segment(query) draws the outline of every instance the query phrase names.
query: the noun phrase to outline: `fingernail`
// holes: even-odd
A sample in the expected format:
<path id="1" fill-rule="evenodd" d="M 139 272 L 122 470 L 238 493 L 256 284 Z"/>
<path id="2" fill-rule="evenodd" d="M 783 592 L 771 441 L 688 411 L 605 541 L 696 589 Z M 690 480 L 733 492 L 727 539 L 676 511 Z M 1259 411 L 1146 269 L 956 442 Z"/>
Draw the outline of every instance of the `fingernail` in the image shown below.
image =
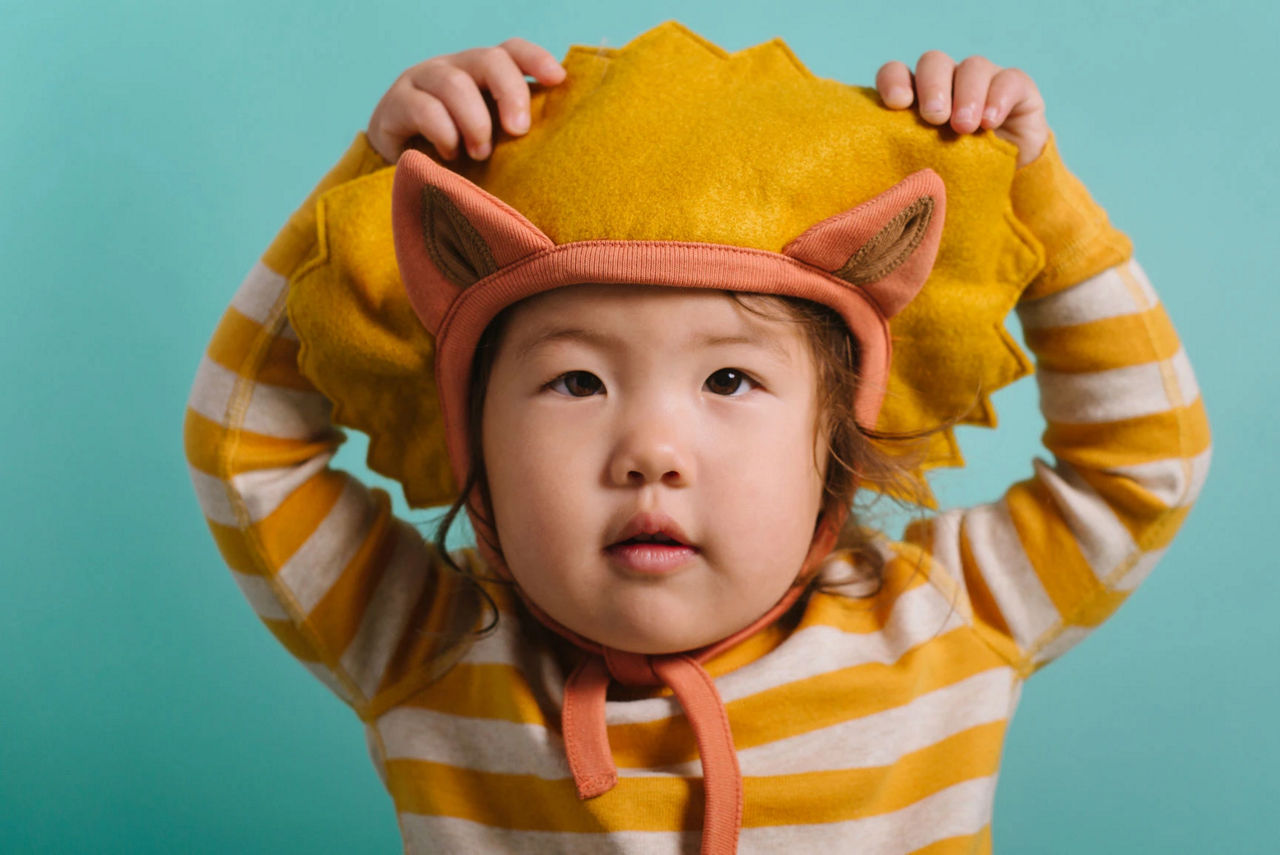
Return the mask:
<path id="1" fill-rule="evenodd" d="M 519 113 L 514 118 L 512 122 L 512 127 L 515 132 L 522 133 L 528 130 L 530 121 L 527 113 Z"/>
<path id="2" fill-rule="evenodd" d="M 481 143 L 473 148 L 471 151 L 472 158 L 477 160 L 482 159 L 488 155 L 489 151 L 489 145 L 486 143 Z"/>
<path id="3" fill-rule="evenodd" d="M 984 118 L 988 121 L 994 122 L 997 119 L 998 111 L 996 107 L 992 106 L 987 108 L 984 113 Z"/>
<path id="4" fill-rule="evenodd" d="M 942 99 L 938 98 L 931 99 L 923 105 L 922 110 L 929 113 L 938 113 L 944 111 L 944 103 Z"/>
<path id="5" fill-rule="evenodd" d="M 972 116 L 972 110 L 968 107 L 963 107 L 956 111 L 954 115 L 955 120 L 962 122 L 968 122 Z"/>
<path id="6" fill-rule="evenodd" d="M 889 93 L 889 100 L 895 103 L 905 104 L 909 104 L 912 98 L 912 94 L 909 89 L 902 87 L 892 87 Z"/>

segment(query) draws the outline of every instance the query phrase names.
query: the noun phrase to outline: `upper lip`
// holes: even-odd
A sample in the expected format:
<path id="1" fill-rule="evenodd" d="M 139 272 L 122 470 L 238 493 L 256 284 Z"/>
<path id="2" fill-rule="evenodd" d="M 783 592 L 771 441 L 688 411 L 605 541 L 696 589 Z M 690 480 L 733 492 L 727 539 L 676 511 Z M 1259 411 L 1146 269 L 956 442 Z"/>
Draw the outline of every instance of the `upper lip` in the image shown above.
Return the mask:
<path id="1" fill-rule="evenodd" d="M 614 545 L 642 534 L 654 535 L 661 534 L 691 548 L 693 544 L 673 518 L 658 512 L 644 512 L 635 515 L 628 522 L 621 532 L 609 545 Z"/>

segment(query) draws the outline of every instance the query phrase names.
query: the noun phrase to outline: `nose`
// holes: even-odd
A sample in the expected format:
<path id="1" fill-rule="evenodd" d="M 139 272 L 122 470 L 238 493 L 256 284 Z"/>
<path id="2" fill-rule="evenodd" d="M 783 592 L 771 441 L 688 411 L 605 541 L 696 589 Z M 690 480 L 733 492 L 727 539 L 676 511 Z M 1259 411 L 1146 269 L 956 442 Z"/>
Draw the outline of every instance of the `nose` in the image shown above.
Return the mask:
<path id="1" fill-rule="evenodd" d="M 652 410 L 630 421 L 616 444 L 609 463 L 610 482 L 618 486 L 640 486 L 651 483 L 662 483 L 671 487 L 688 486 L 694 475 L 692 458 L 674 414 L 661 414 Z"/>

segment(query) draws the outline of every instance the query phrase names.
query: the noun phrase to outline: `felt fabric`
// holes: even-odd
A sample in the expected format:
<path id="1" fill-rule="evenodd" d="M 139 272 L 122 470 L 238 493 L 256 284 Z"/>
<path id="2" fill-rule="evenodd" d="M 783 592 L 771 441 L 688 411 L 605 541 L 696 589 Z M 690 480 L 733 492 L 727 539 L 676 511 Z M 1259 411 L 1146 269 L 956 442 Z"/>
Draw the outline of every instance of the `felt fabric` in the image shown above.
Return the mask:
<path id="1" fill-rule="evenodd" d="M 668 240 L 589 239 L 556 244 L 507 204 L 416 151 L 402 156 L 393 187 L 393 223 L 397 261 L 412 305 L 437 346 L 435 370 L 450 463 L 461 490 L 470 467 L 468 438 L 476 427 L 468 424 L 471 369 L 478 341 L 499 311 L 532 295 L 568 285 L 588 283 L 634 284 L 736 291 L 805 298 L 836 310 L 857 343 L 859 379 L 853 404 L 858 425 L 874 426 L 884 396 L 892 346 L 887 320 L 909 303 L 923 285 L 935 260 L 945 218 L 946 192 L 939 176 L 931 169 L 918 170 L 871 199 L 811 226 L 778 252 L 714 243 Z M 480 542 L 497 542 L 496 532 L 485 532 L 483 517 L 472 515 Z"/>
<path id="2" fill-rule="evenodd" d="M 808 228 L 893 186 L 912 172 L 932 168 L 947 186 L 947 216 L 933 268 L 921 293 L 892 320 L 895 355 L 876 428 L 892 432 L 931 428 L 952 417 L 969 424 L 995 425 L 988 394 L 1030 371 L 1030 363 L 1004 328 L 1004 318 L 1045 263 L 1042 246 L 1015 214 L 1010 196 L 1017 148 L 987 132 L 963 136 L 929 125 L 910 112 L 882 108 L 875 90 L 816 77 L 777 39 L 731 54 L 670 20 L 617 50 L 573 46 L 563 60 L 569 76 L 556 87 L 533 89 L 531 131 L 514 139 L 499 133 L 490 159 L 443 165 L 507 204 L 556 244 L 604 239 L 706 242 L 778 252 Z M 389 204 L 394 170 L 388 168 L 335 187 L 322 195 L 316 209 L 318 254 L 292 280 L 288 314 L 302 341 L 301 370 L 335 403 L 335 420 L 370 434 L 369 466 L 402 482 L 410 506 L 440 505 L 456 497 L 434 387 L 422 369 L 434 364 L 434 342 L 422 325 L 410 323 L 408 302 L 394 266 Z M 951 430 L 934 436 L 924 467 L 963 464 Z"/>

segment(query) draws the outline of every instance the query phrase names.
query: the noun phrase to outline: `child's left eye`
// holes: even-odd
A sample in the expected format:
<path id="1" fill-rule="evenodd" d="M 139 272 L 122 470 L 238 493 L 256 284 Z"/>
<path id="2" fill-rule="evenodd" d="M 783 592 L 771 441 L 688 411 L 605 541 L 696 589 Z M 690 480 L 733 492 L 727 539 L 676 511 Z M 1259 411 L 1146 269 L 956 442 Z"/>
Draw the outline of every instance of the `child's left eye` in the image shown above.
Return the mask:
<path id="1" fill-rule="evenodd" d="M 732 368 L 722 368 L 709 376 L 705 383 L 706 388 L 714 394 L 725 396 L 734 396 L 748 390 L 751 386 L 756 385 L 754 380 L 740 370 Z"/>

